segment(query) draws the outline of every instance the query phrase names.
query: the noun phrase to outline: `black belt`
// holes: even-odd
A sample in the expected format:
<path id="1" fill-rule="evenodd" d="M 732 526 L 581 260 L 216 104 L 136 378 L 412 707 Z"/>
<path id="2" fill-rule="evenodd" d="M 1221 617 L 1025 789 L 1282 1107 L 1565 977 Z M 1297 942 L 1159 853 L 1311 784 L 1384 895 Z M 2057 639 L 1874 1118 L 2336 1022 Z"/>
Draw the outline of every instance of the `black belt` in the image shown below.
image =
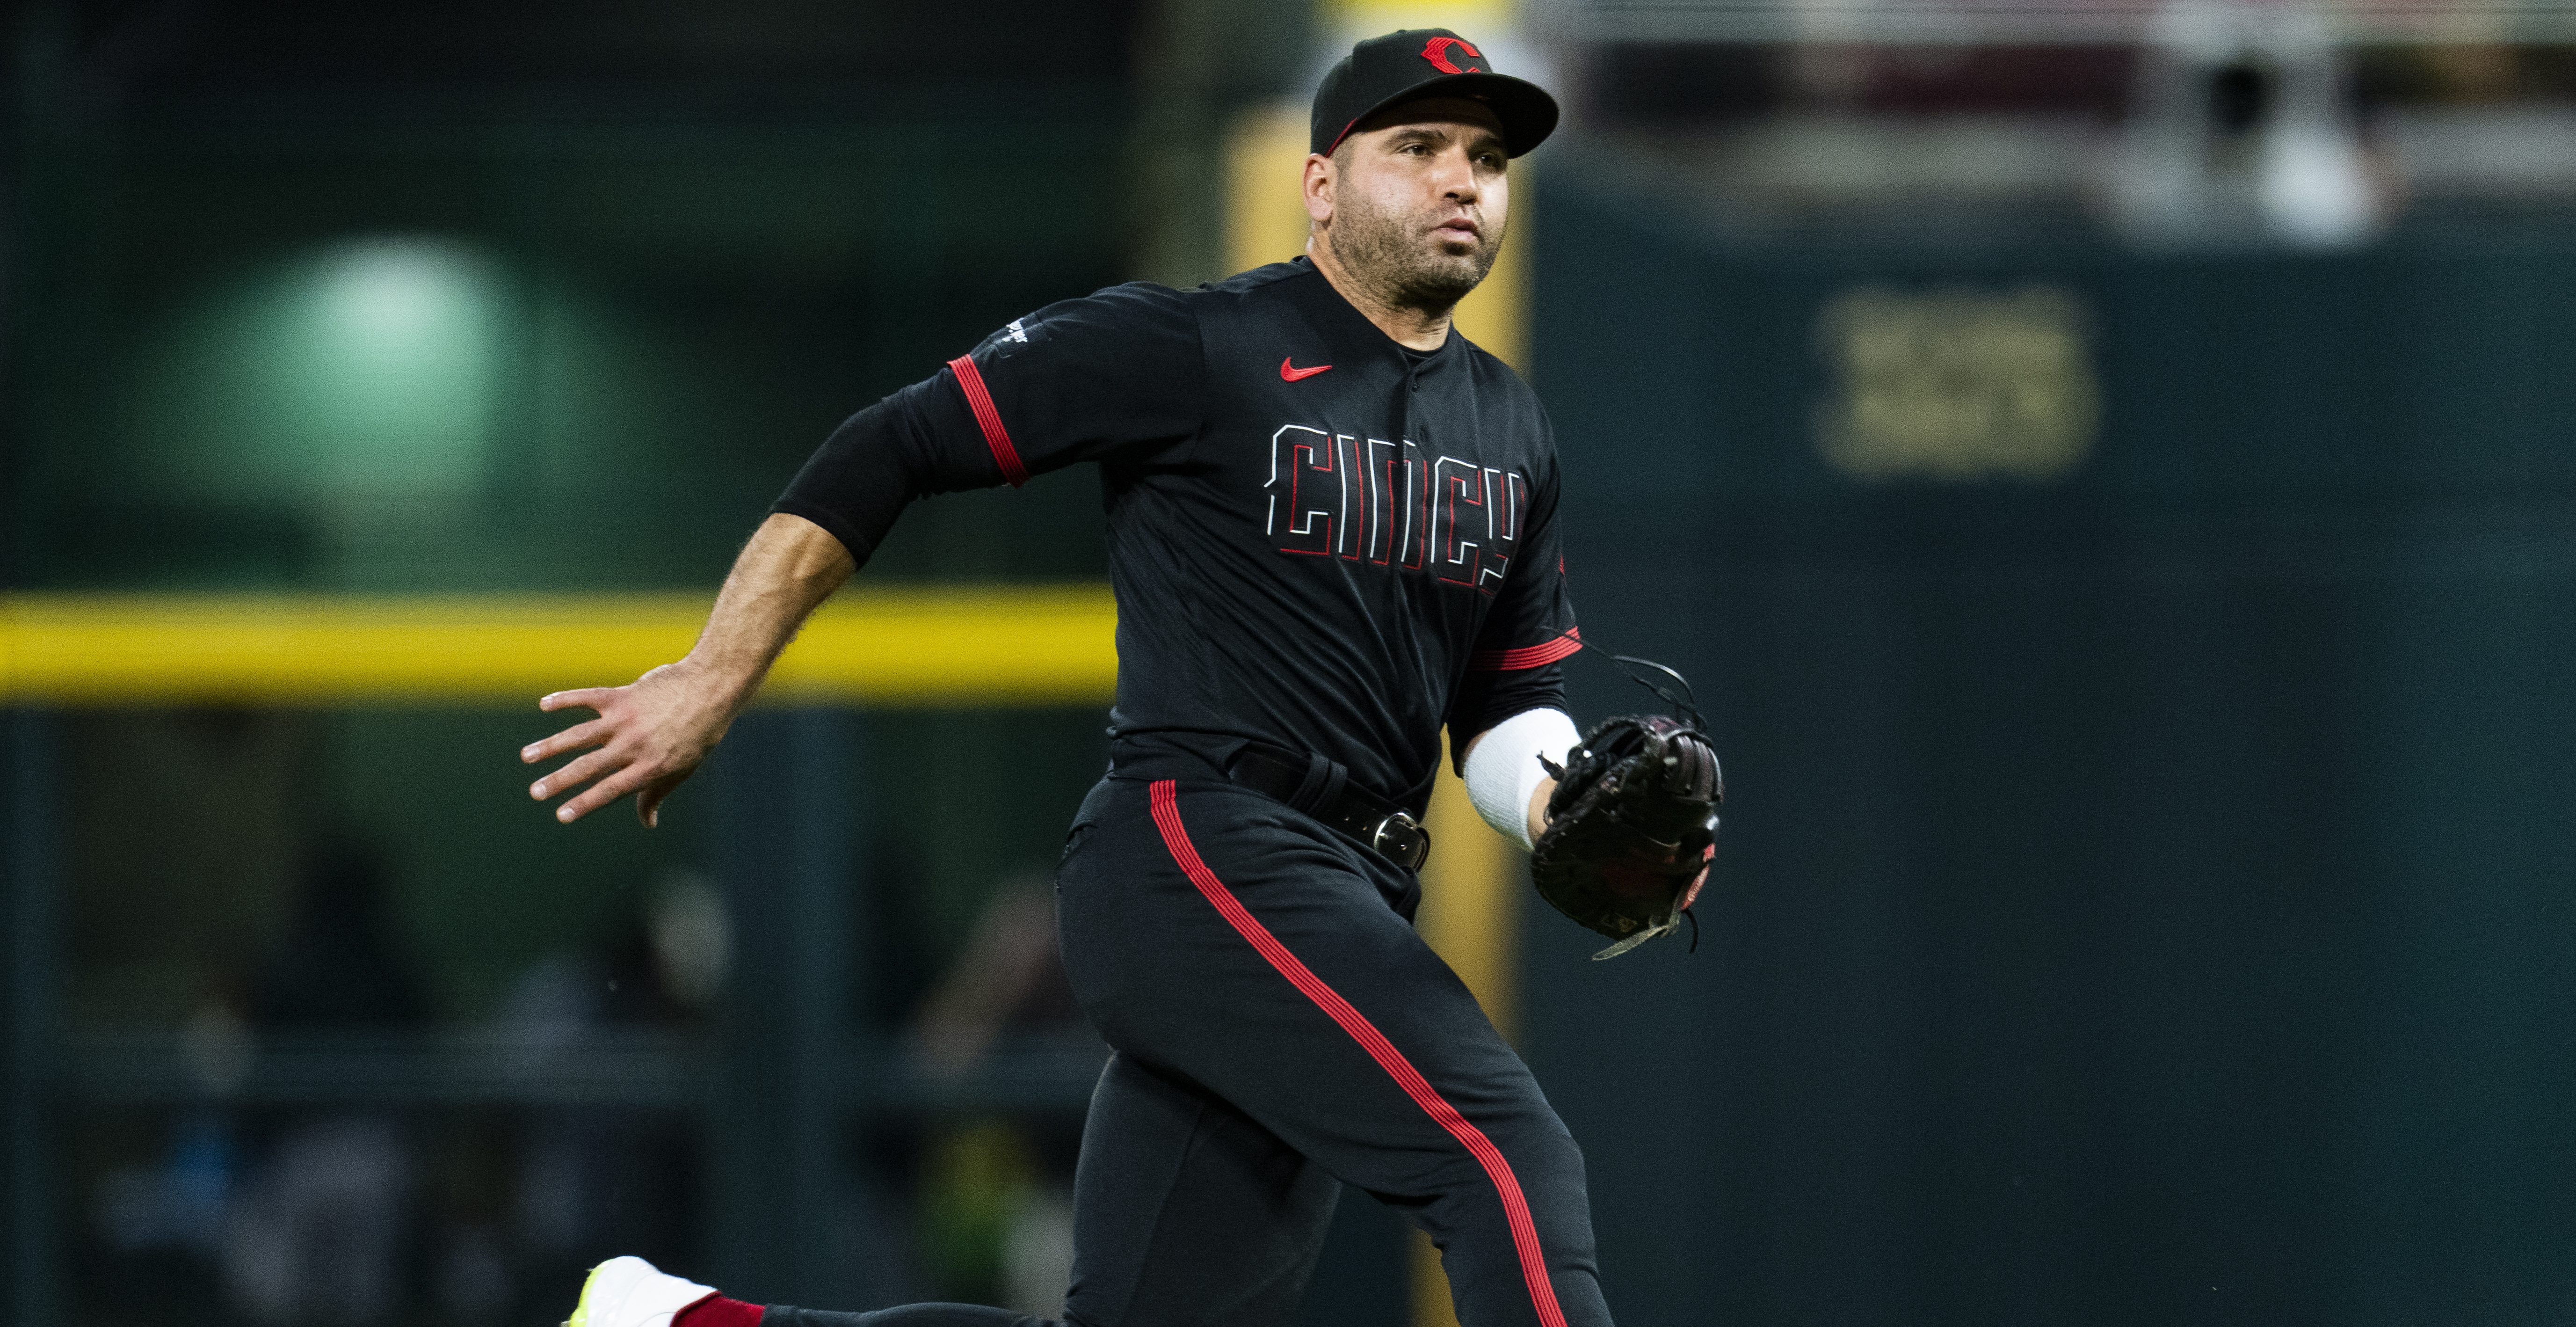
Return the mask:
<path id="1" fill-rule="evenodd" d="M 1289 805 L 1351 837 L 1403 869 L 1415 872 L 1427 859 L 1431 839 L 1426 829 L 1404 808 L 1384 802 L 1349 781 L 1345 767 L 1319 755 L 1301 755 L 1258 745 L 1244 747 L 1224 768 L 1230 781 Z"/>

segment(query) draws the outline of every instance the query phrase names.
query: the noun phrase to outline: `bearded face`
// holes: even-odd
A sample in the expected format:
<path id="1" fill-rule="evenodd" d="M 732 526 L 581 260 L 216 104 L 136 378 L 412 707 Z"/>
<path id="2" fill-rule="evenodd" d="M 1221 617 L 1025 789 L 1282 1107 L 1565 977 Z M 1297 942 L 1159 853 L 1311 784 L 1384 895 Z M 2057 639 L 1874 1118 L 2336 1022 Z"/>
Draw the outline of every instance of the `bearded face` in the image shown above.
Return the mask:
<path id="1" fill-rule="evenodd" d="M 1482 282 L 1498 257 L 1503 236 L 1502 223 L 1486 221 L 1480 211 L 1469 207 L 1465 213 L 1477 224 L 1477 232 L 1464 235 L 1446 224 L 1461 211 L 1453 206 L 1412 206 L 1364 195 L 1339 201 L 1328 239 L 1343 268 L 1371 284 L 1390 303 L 1400 307 L 1441 310 L 1453 305 Z"/>
<path id="2" fill-rule="evenodd" d="M 1427 101 L 1409 109 L 1412 119 L 1353 135 L 1336 154 L 1331 221 L 1324 234 L 1341 268 L 1391 306 L 1445 312 L 1483 280 L 1500 254 L 1508 196 L 1502 145 L 1489 112 L 1470 103 Z"/>

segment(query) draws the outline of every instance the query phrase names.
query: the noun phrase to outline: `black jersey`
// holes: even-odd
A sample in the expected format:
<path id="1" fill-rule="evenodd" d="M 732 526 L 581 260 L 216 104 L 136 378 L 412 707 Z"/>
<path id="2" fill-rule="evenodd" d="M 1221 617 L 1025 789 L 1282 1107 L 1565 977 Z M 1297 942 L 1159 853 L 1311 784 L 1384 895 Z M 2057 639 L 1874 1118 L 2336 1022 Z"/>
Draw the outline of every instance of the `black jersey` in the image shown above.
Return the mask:
<path id="1" fill-rule="evenodd" d="M 817 452 L 775 507 L 829 529 L 862 564 L 907 500 L 924 494 L 1009 483 L 1086 460 L 1100 465 L 1118 619 L 1119 676 L 1111 733 L 1200 732 L 1260 740 L 1341 761 L 1360 784 L 1418 811 L 1429 790 L 1445 720 L 1455 747 L 1514 712 L 1564 702 L 1557 661 L 1578 649 L 1556 524 L 1558 466 L 1549 423 L 1534 395 L 1509 367 L 1453 332 L 1436 352 L 1413 352 L 1384 335 L 1302 257 L 1187 292 L 1136 283 L 1050 306 L 1008 325 L 942 371 L 852 418 Z"/>

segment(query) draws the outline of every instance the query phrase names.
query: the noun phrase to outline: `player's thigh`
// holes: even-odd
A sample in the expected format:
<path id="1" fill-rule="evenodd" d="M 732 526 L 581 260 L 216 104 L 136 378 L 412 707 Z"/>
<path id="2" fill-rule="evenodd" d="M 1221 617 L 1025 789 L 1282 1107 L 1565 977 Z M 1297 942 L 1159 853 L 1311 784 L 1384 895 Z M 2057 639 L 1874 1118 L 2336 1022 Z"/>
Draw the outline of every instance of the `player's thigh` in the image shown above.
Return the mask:
<path id="1" fill-rule="evenodd" d="M 1122 1052 L 1169 1068 L 1231 1105 L 1332 1175 L 1401 1207 L 1440 1244 L 1468 1327 L 1605 1324 L 1580 1154 L 1529 1073 L 1456 977 L 1388 903 L 1409 893 L 1410 881 L 1284 807 L 1224 785 L 1160 783 L 1124 789 L 1086 805 L 1090 823 L 1060 877 L 1060 916 L 1068 974 L 1099 1029 Z"/>
<path id="2" fill-rule="evenodd" d="M 1224 1323 L 1231 1327 L 1273 1327 L 1293 1314 L 1313 1270 L 1341 1186 L 1329 1174 L 1234 1106 L 1190 1081 L 1121 1054 L 1105 1069 L 1087 1120 L 1076 1186 L 1076 1258 L 1067 1314 L 1086 1327 L 1178 1327 L 1182 1324 Z"/>
<path id="3" fill-rule="evenodd" d="M 1387 903 L 1407 883 L 1351 846 L 1265 798 L 1221 785 L 1135 785 L 1086 805 L 1089 824 L 1059 884 L 1066 967 L 1095 1022 L 1112 1044 L 1179 1071 L 1235 1105 L 1345 1181 L 1402 1202 L 1496 1182 L 1478 1138 L 1519 1159 L 1515 1183 L 1579 1214 L 1583 1208 L 1580 1157 L 1531 1076 L 1458 977 Z"/>

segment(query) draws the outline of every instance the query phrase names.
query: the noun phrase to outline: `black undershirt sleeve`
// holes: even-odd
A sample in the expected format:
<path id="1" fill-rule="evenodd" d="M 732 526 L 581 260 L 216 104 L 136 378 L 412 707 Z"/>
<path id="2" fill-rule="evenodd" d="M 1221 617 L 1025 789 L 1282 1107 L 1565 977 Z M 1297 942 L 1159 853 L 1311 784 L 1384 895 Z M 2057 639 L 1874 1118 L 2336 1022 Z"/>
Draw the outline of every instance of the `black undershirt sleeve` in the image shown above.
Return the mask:
<path id="1" fill-rule="evenodd" d="M 1141 284 L 1115 287 L 1048 307 L 1014 321 L 935 374 L 850 417 L 819 447 L 771 510 L 810 520 L 835 535 L 862 566 L 909 501 L 930 494 L 1024 482 L 1033 476 L 1083 461 L 1144 458 L 1189 444 L 1197 432 L 1204 400 L 1204 362 L 1194 313 L 1178 292 Z"/>
<path id="2" fill-rule="evenodd" d="M 947 370 L 940 375 L 905 388 L 846 420 L 813 454 L 771 510 L 807 518 L 835 536 L 862 566 L 890 529 L 906 504 L 918 496 L 992 485 L 1000 480 L 988 461 L 978 474 L 971 452 L 963 457 L 940 440 L 975 430 L 974 423 Z"/>

